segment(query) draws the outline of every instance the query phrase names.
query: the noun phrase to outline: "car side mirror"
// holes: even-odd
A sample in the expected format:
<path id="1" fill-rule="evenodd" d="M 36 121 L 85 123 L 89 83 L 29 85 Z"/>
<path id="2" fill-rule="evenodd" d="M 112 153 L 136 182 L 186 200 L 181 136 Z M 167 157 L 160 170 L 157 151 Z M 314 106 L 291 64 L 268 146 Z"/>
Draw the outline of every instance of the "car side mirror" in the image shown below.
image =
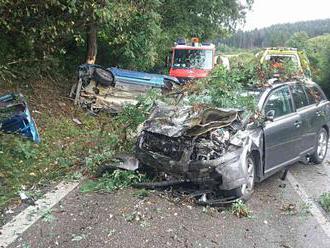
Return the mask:
<path id="1" fill-rule="evenodd" d="M 265 120 L 266 118 L 266 122 L 267 120 L 273 122 L 274 120 L 275 114 L 275 110 L 270 110 L 266 113 Z"/>

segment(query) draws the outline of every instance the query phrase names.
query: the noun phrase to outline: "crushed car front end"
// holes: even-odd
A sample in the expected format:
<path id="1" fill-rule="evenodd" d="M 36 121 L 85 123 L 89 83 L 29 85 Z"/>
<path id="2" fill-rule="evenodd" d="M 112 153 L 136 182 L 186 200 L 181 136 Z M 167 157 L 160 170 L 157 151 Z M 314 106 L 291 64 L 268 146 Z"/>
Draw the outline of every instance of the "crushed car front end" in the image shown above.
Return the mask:
<path id="1" fill-rule="evenodd" d="M 249 130 L 243 130 L 242 112 L 238 110 L 228 109 L 209 108 L 201 106 L 194 107 L 190 106 L 180 107 L 161 104 L 157 104 L 149 119 L 144 123 L 143 130 L 138 139 L 136 155 L 141 163 L 153 169 L 157 172 L 163 173 L 168 178 L 189 182 L 204 184 L 220 190 L 230 190 L 238 188 L 247 182 L 247 173 L 245 168 L 246 158 L 252 146 L 251 140 L 248 138 Z"/>

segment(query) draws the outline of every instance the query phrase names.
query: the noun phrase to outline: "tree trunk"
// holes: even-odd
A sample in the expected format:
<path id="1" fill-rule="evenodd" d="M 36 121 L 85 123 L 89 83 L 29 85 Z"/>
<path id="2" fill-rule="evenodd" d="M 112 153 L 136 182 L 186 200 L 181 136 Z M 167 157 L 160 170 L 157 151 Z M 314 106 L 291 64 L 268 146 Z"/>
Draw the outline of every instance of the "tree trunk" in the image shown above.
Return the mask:
<path id="1" fill-rule="evenodd" d="M 97 28 L 95 24 L 96 23 L 92 23 L 88 25 L 87 30 L 87 54 L 86 63 L 89 64 L 95 64 L 97 52 Z"/>

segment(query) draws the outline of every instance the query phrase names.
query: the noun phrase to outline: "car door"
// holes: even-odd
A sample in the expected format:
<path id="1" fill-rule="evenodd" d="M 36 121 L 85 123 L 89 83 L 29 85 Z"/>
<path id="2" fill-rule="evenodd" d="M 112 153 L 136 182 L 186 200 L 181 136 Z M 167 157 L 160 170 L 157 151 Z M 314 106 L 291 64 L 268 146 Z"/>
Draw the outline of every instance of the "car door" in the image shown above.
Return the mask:
<path id="1" fill-rule="evenodd" d="M 296 110 L 300 116 L 302 121 L 301 126 L 301 141 L 299 147 L 301 155 L 312 151 L 314 146 L 314 139 L 317 131 L 315 125 L 316 111 L 316 107 L 315 100 L 313 105 L 312 99 L 308 99 L 305 88 L 302 84 L 298 83 L 290 85 L 290 87 L 295 107 Z"/>
<path id="2" fill-rule="evenodd" d="M 327 121 L 329 117 L 328 116 L 330 110 L 329 107 L 329 103 L 322 90 L 315 84 L 306 84 L 304 87 L 313 110 L 311 114 L 311 126 L 313 134 L 313 135 L 308 142 L 312 148 L 316 144 L 316 140 L 317 134 L 323 125 L 326 125 L 328 121 Z"/>
<path id="3" fill-rule="evenodd" d="M 272 120 L 266 120 L 264 127 L 265 163 L 264 174 L 269 173 L 278 168 L 294 162 L 299 159 L 299 150 L 298 146 L 301 139 L 301 117 L 295 110 L 293 104 L 291 93 L 288 86 L 285 85 L 270 92 L 263 105 L 263 112 L 266 116 L 274 113 Z"/>

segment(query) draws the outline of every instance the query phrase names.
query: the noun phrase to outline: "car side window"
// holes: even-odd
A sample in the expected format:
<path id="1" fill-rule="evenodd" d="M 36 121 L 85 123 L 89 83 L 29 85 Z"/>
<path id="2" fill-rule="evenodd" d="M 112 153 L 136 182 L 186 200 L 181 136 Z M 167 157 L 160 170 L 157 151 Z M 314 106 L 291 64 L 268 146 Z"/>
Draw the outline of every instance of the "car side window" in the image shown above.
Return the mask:
<path id="1" fill-rule="evenodd" d="M 309 103 L 312 104 L 320 102 L 323 100 L 325 100 L 324 96 L 319 89 L 319 88 L 314 85 L 306 85 L 305 88 L 306 93 L 308 97 Z"/>
<path id="2" fill-rule="evenodd" d="M 315 104 L 317 101 L 318 103 L 317 98 L 316 92 L 314 92 L 314 89 L 312 87 L 304 86 L 305 92 L 306 92 L 309 103 L 310 104 Z"/>
<path id="3" fill-rule="evenodd" d="M 296 109 L 298 109 L 309 105 L 309 103 L 307 99 L 307 97 L 304 90 L 302 86 L 298 84 L 296 84 L 291 86 L 292 94 Z"/>
<path id="4" fill-rule="evenodd" d="M 289 114 L 293 112 L 293 108 L 291 99 L 291 95 L 288 87 L 283 87 L 281 88 L 276 90 L 271 93 L 268 98 L 264 106 L 264 114 L 266 115 L 271 111 L 273 111 L 273 114 L 274 118 L 280 117 Z"/>

